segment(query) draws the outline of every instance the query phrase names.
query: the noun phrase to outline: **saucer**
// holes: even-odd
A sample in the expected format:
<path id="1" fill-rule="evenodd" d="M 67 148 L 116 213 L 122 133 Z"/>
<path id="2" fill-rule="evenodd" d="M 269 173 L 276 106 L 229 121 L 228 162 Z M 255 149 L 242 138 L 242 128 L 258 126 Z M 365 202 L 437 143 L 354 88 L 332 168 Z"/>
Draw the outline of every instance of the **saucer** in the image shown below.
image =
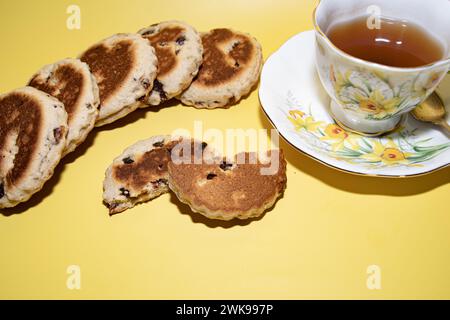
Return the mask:
<path id="1" fill-rule="evenodd" d="M 450 136 L 437 126 L 417 121 L 410 115 L 405 116 L 397 129 L 388 134 L 378 137 L 362 136 L 338 126 L 330 115 L 329 111 L 330 99 L 321 84 L 315 68 L 315 35 L 313 30 L 298 34 L 290 39 L 266 61 L 262 72 L 259 95 L 262 108 L 270 121 L 284 139 L 299 151 L 330 167 L 353 174 L 389 177 L 402 177 L 422 175 L 444 168 L 450 164 Z M 450 76 L 447 76 L 437 91 L 446 106 L 448 113 L 446 122 L 450 122 Z"/>

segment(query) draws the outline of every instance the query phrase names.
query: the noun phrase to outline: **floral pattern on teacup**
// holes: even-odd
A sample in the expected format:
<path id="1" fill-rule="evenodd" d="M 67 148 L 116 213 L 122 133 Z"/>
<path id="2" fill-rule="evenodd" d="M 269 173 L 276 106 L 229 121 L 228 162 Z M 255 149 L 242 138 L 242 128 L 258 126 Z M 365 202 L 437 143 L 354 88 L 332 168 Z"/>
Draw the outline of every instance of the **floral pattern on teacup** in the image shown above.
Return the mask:
<path id="1" fill-rule="evenodd" d="M 319 77 L 326 92 L 338 106 L 333 104 L 333 116 L 341 122 L 360 132 L 385 132 L 390 130 L 401 116 L 409 112 L 415 107 L 421 103 L 434 91 L 449 69 L 450 61 L 443 60 L 434 64 L 416 68 L 400 68 L 385 66 L 352 57 L 338 49 L 322 33 L 315 31 L 315 61 Z M 340 106 L 341 110 L 337 110 Z"/>
<path id="2" fill-rule="evenodd" d="M 384 120 L 412 108 L 420 103 L 429 91 L 440 79 L 440 75 L 428 75 L 426 83 L 419 83 L 419 76 L 414 80 L 407 80 L 399 84 L 395 85 L 384 75 L 378 72 L 358 70 L 350 70 L 343 72 L 332 65 L 329 68 L 330 80 L 337 99 L 343 107 L 358 112 L 364 112 L 367 120 Z"/>

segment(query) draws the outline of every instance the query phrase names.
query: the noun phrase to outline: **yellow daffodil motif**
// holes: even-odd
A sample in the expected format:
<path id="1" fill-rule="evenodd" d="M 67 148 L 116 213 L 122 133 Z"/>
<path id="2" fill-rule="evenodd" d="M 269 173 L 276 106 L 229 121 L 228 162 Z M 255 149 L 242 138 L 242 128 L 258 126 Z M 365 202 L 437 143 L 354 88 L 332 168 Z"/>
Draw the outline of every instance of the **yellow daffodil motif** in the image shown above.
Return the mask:
<path id="1" fill-rule="evenodd" d="M 347 132 L 342 128 L 335 124 L 330 124 L 326 126 L 324 132 L 325 136 L 320 139 L 323 141 L 328 141 L 333 151 L 338 151 L 344 148 L 347 143 L 350 148 L 354 150 L 358 149 L 358 141 L 359 137 L 353 134 Z"/>
<path id="2" fill-rule="evenodd" d="M 335 92 L 340 92 L 342 88 L 344 88 L 347 86 L 351 85 L 349 78 L 351 75 L 351 71 L 349 71 L 344 74 L 340 72 L 335 70 L 334 66 L 330 66 L 330 79 L 333 85 Z"/>
<path id="3" fill-rule="evenodd" d="M 293 110 L 289 111 L 290 116 L 295 119 L 302 118 L 305 114 L 305 113 L 299 110 Z"/>
<path id="4" fill-rule="evenodd" d="M 376 102 L 368 99 L 366 100 L 361 100 L 359 104 L 361 110 L 362 110 L 369 113 L 375 114 L 379 114 L 384 109 Z"/>
<path id="5" fill-rule="evenodd" d="M 367 113 L 369 119 L 382 119 L 396 113 L 401 108 L 406 106 L 402 104 L 407 101 L 397 94 L 383 75 L 375 73 L 355 71 L 350 70 L 344 73 L 337 70 L 334 66 L 330 66 L 330 79 L 333 85 L 336 96 L 344 107 L 356 110 L 360 110 Z"/>
<path id="6" fill-rule="evenodd" d="M 358 94 L 355 95 L 356 100 L 359 101 L 359 108 L 364 111 L 378 116 L 380 118 L 395 111 L 395 110 L 401 101 L 401 98 L 395 97 L 387 100 L 379 90 L 375 90 L 370 93 L 369 98 Z"/>
<path id="7" fill-rule="evenodd" d="M 313 117 L 308 115 L 309 116 L 304 116 L 306 115 L 305 113 L 298 110 L 292 110 L 288 112 L 290 113 L 289 119 L 294 125 L 296 129 L 297 130 L 302 129 L 302 128 L 308 131 L 314 132 L 315 131 L 321 126 L 325 123 L 319 121 L 315 121 Z"/>
<path id="8" fill-rule="evenodd" d="M 394 148 L 386 148 L 383 152 L 381 156 L 382 159 L 389 162 L 393 161 L 397 161 L 396 162 L 405 160 L 405 154 L 399 150 Z"/>
<path id="9" fill-rule="evenodd" d="M 375 163 L 381 162 L 386 165 L 408 164 L 409 163 L 407 159 L 412 154 L 401 151 L 392 139 L 389 139 L 386 145 L 383 145 L 380 141 L 374 140 L 372 147 L 373 152 L 362 155 L 361 158 Z"/>
<path id="10" fill-rule="evenodd" d="M 345 139 L 349 136 L 347 132 L 345 130 L 338 126 L 334 124 L 331 124 L 327 126 L 325 130 L 326 135 L 331 138 L 341 139 Z"/>

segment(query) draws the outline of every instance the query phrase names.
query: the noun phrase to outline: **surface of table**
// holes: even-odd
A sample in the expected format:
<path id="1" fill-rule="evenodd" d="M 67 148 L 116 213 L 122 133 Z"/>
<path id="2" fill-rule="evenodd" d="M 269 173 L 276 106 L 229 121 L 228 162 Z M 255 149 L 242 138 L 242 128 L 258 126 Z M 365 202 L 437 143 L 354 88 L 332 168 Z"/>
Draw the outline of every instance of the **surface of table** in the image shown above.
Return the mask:
<path id="1" fill-rule="evenodd" d="M 67 298 L 228 299 L 381 298 L 450 298 L 450 251 L 449 168 L 426 176 L 409 179 L 384 179 L 354 176 L 330 169 L 297 152 L 286 143 L 280 143 L 288 159 L 288 188 L 273 210 L 257 221 L 223 223 L 208 220 L 190 211 L 170 194 L 111 218 L 102 202 L 102 185 L 105 169 L 125 148 L 140 139 L 171 132 L 178 127 L 193 130 L 194 121 L 203 121 L 204 129 L 251 128 L 272 128 L 260 109 L 256 90 L 249 97 L 229 110 L 198 110 L 172 103 L 165 107 L 141 110 L 112 125 L 93 131 L 83 146 L 63 160 L 53 177 L 29 203 L 0 216 L 0 298 Z M 218 27 L 230 27 L 250 33 L 261 41 L 265 59 L 290 37 L 302 31 L 312 29 L 313 1 L 226 0 L 180 1 L 171 0 L 29 1 L 18 0 L 0 3 L 0 30 L 2 42 L 0 53 L 0 92 L 5 92 L 24 85 L 41 66 L 66 57 L 74 57 L 95 42 L 118 32 L 132 32 L 159 21 L 174 19 L 183 20 L 203 31 Z M 81 30 L 67 30 L 67 7 L 75 2 L 81 10 Z M 367 270 L 372 265 L 378 266 L 381 273 L 381 290 L 369 290 Z M 69 290 L 67 284 L 71 264 L 80 267 L 81 290 Z"/>

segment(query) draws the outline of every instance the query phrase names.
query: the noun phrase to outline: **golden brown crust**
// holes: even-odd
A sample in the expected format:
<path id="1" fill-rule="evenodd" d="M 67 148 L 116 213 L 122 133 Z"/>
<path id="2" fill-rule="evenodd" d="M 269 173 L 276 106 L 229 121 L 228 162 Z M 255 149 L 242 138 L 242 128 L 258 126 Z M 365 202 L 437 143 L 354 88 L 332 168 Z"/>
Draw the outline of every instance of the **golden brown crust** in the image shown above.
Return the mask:
<path id="1" fill-rule="evenodd" d="M 154 149 L 151 150 L 144 153 L 138 157 L 133 159 L 129 157 L 122 159 L 123 164 L 118 165 L 113 167 L 113 178 L 130 189 L 129 191 L 134 191 L 138 192 L 149 183 L 155 183 L 153 184 L 161 183 L 160 179 L 164 179 L 167 184 L 167 169 L 170 158 L 170 149 L 178 142 L 172 141 L 166 144 L 156 142 L 153 145 Z"/>
<path id="2" fill-rule="evenodd" d="M 143 37 L 149 40 L 150 44 L 155 48 L 156 55 L 158 60 L 158 76 L 161 77 L 170 72 L 176 67 L 178 61 L 176 55 L 176 47 L 172 44 L 176 42 L 180 43 L 185 41 L 182 36 L 184 29 L 180 27 L 173 27 L 169 28 L 165 28 L 158 33 L 150 34 L 146 33 L 142 34 Z"/>
<path id="3" fill-rule="evenodd" d="M 83 80 L 83 74 L 73 67 L 69 65 L 60 65 L 54 72 L 52 76 L 52 81 L 42 81 L 43 79 L 38 76 L 34 78 L 30 81 L 29 85 L 49 94 L 53 96 L 63 103 L 68 114 L 68 121 L 70 125 L 73 114 L 78 110 L 75 110 L 79 98 L 85 84 Z"/>
<path id="4" fill-rule="evenodd" d="M 189 88 L 178 97 L 185 105 L 189 105 L 198 108 L 206 108 L 211 109 L 224 107 L 227 108 L 235 104 L 239 101 L 253 89 L 258 81 L 261 69 L 263 59 L 261 46 L 255 38 L 248 34 L 229 29 L 215 29 L 202 35 L 202 41 L 204 49 L 204 57 L 202 66 L 197 76 L 191 84 Z"/>
<path id="5" fill-rule="evenodd" d="M 232 30 L 226 29 L 215 29 L 201 36 L 204 49 L 204 61 L 196 80 L 198 84 L 209 86 L 216 86 L 230 81 L 241 73 L 247 66 L 253 57 L 256 49 L 248 37 L 240 34 L 235 34 Z M 222 45 L 231 43 L 229 50 L 223 50 Z"/>
<path id="6" fill-rule="evenodd" d="M 36 147 L 39 137 L 42 118 L 39 102 L 29 95 L 18 93 L 12 93 L 3 97 L 0 101 L 0 150 L 4 150 L 9 135 L 14 133 L 18 135 L 15 143 L 18 149 L 14 159 L 14 166 L 6 173 L 5 180 L 7 184 L 12 185 L 17 184 L 26 171 L 33 156 L 37 152 Z M 0 157 L 0 169 L 2 166 L 3 157 Z"/>
<path id="7" fill-rule="evenodd" d="M 81 56 L 80 60 L 88 64 L 98 83 L 100 99 L 101 103 L 104 103 L 110 96 L 114 95 L 116 91 L 126 80 L 134 66 L 135 61 L 134 54 L 132 50 L 132 42 L 128 40 L 122 40 L 115 45 L 114 47 L 110 48 L 102 44 L 95 45 L 89 49 Z"/>
<path id="8" fill-rule="evenodd" d="M 0 208 L 15 207 L 18 203 L 26 201 L 35 193 L 41 189 L 44 184 L 51 176 L 55 167 L 60 160 L 63 151 L 66 145 L 67 127 L 67 114 L 62 103 L 54 97 L 32 87 L 26 86 L 0 96 Z"/>
<path id="9" fill-rule="evenodd" d="M 145 140 L 139 141 L 126 149 L 121 155 L 116 158 L 106 171 L 104 183 L 104 191 L 103 196 L 104 202 L 109 209 L 111 215 L 124 211 L 136 205 L 150 200 L 169 191 L 168 186 L 168 172 L 167 167 L 168 163 L 171 159 L 171 150 L 180 140 L 170 136 L 155 136 Z"/>

